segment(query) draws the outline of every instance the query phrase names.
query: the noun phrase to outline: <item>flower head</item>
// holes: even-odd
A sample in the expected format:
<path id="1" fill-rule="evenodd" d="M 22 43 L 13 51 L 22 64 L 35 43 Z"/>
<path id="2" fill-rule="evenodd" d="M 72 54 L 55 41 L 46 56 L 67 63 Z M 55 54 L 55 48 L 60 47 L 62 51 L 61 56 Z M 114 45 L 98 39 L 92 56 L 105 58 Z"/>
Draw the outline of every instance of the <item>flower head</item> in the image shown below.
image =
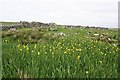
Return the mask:
<path id="1" fill-rule="evenodd" d="M 87 74 L 90 72 L 86 71 L 86 75 Z"/>
<path id="2" fill-rule="evenodd" d="M 68 52 L 65 51 L 64 53 L 66 54 Z"/>
<path id="3" fill-rule="evenodd" d="M 80 56 L 78 54 L 77 59 L 80 59 Z"/>
<path id="4" fill-rule="evenodd" d="M 38 55 L 40 55 L 40 52 L 38 52 Z"/>
<path id="5" fill-rule="evenodd" d="M 36 49 L 37 46 L 35 44 L 34 48 Z"/>
<path id="6" fill-rule="evenodd" d="M 81 51 L 80 47 L 79 49 L 76 49 L 76 51 Z"/>
<path id="7" fill-rule="evenodd" d="M 22 51 L 22 49 L 19 50 Z"/>

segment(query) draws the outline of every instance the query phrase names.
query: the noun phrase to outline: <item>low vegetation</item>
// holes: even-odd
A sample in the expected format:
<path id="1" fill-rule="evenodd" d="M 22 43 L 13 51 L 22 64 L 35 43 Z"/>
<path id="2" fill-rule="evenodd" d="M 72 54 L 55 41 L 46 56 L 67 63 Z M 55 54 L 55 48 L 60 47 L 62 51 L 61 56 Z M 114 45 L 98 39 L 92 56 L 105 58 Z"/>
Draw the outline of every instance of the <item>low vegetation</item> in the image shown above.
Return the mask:
<path id="1" fill-rule="evenodd" d="M 55 31 L 50 31 L 46 29 L 39 29 L 41 30 L 30 28 L 25 28 L 14 30 L 12 30 L 2 31 L 2 50 L 3 74 L 3 78 L 9 77 L 10 78 L 84 78 L 82 77 L 91 78 L 118 78 L 118 71 L 117 73 L 118 65 L 118 50 L 119 52 L 118 43 L 118 31 L 116 30 L 100 30 L 94 29 L 74 28 L 69 28 L 57 27 L 59 28 Z M 94 35 L 97 34 L 99 35 Z"/>

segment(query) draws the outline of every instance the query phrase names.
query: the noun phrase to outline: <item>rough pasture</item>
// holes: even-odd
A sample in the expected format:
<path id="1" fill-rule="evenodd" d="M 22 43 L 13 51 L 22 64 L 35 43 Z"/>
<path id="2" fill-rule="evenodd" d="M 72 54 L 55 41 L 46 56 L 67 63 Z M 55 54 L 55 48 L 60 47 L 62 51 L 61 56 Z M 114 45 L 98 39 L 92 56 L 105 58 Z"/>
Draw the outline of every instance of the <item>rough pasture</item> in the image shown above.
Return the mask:
<path id="1" fill-rule="evenodd" d="M 8 30 L 2 31 L 2 52 L 3 78 L 9 77 L 10 78 L 62 78 L 112 78 L 118 78 L 118 71 L 117 73 L 118 65 L 118 54 L 119 50 L 118 45 L 117 39 L 118 41 L 118 34 L 117 30 L 101 29 L 88 28 L 84 28 L 80 27 L 81 28 L 76 28 L 66 27 L 61 25 L 57 26 L 57 30 L 48 30 L 48 28 L 41 28 L 36 26 L 36 27 L 17 28 L 16 30 Z M 106 39 L 110 38 L 111 43 L 108 42 L 110 41 L 105 41 L 104 38 Z M 94 34 L 100 34 L 95 36 Z M 40 25 L 39 23 L 36 24 Z"/>

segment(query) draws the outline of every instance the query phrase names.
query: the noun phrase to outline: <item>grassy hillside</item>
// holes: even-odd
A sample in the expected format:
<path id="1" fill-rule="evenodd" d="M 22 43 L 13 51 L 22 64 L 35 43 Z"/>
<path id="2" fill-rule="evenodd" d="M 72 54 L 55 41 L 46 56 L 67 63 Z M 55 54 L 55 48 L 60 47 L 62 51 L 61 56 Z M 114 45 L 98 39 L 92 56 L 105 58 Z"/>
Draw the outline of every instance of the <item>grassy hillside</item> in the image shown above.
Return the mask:
<path id="1" fill-rule="evenodd" d="M 99 30 L 95 29 L 71 28 L 67 28 L 67 29 L 60 27 L 58 27 L 57 31 L 49 31 L 45 29 L 38 29 L 28 28 L 20 29 L 13 31 L 2 31 L 2 49 L 3 69 L 3 77 L 6 78 L 6 77 L 13 78 L 28 78 L 32 77 L 37 78 L 81 78 L 85 77 L 96 78 L 117 78 L 118 76 L 117 70 L 118 68 L 118 53 L 119 49 L 117 45 L 118 34 L 118 30 Z M 111 37 L 111 42 L 102 40 L 102 39 L 98 41 L 97 39 L 100 37 L 96 36 L 95 38 L 94 34 L 106 34 L 107 37 Z M 94 39 L 90 38 L 94 36 Z"/>

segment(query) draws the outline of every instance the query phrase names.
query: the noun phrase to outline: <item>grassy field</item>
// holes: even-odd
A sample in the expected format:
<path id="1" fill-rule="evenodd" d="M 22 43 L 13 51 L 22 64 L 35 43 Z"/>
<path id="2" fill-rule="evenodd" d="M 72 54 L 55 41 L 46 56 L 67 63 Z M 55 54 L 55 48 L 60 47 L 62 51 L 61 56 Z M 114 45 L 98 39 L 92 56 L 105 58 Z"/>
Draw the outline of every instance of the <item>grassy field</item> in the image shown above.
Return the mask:
<path id="1" fill-rule="evenodd" d="M 118 54 L 119 48 L 114 44 L 117 44 L 118 35 L 118 31 L 116 30 L 100 30 L 94 29 L 74 28 L 73 29 L 69 28 L 65 29 L 65 28 L 60 27 L 55 31 L 47 31 L 46 29 L 38 30 L 34 30 L 30 28 L 19 29 L 15 31 L 2 31 L 2 58 L 3 74 L 3 78 L 86 78 L 114 78 L 118 78 L 118 71 L 117 73 L 118 65 Z M 106 34 L 112 38 L 113 42 L 111 43 L 103 41 L 99 41 L 95 38 L 93 41 L 90 37 L 97 33 L 98 34 L 106 33 L 104 34 Z M 61 32 L 65 34 L 66 35 L 59 35 L 57 34 Z M 87 33 L 90 32 L 89 34 Z"/>
<path id="2" fill-rule="evenodd" d="M 8 22 L 0 21 L 0 25 L 8 25 L 17 24 L 19 22 Z"/>

